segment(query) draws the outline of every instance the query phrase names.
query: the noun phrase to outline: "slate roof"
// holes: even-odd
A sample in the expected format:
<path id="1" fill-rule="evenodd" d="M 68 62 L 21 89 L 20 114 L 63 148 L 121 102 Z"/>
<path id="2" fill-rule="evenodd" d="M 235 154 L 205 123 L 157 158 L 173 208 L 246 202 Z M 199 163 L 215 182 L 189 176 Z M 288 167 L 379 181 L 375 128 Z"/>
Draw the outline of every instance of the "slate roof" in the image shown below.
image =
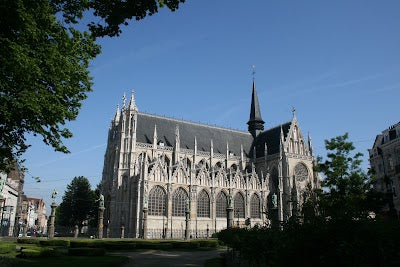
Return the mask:
<path id="1" fill-rule="evenodd" d="M 291 121 L 290 121 L 283 124 L 267 130 L 258 135 L 255 141 L 256 147 L 257 158 L 260 157 L 264 157 L 265 143 L 267 143 L 268 155 L 270 155 L 278 153 L 280 148 L 279 146 L 280 142 L 280 138 L 281 126 L 282 126 L 283 133 L 286 140 L 290 127 L 291 123 Z M 252 150 L 251 153 L 253 153 Z"/>
<path id="2" fill-rule="evenodd" d="M 154 125 L 157 125 L 157 136 L 159 141 L 163 141 L 166 146 L 175 146 L 175 133 L 176 125 L 179 125 L 180 143 L 180 148 L 194 149 L 194 141 L 195 135 L 197 140 L 197 147 L 198 151 L 210 151 L 210 140 L 213 140 L 214 153 L 226 154 L 226 144 L 229 143 L 229 150 L 237 156 L 240 156 L 240 148 L 242 143 L 244 151 L 247 157 L 250 150 L 253 140 L 251 133 L 242 131 L 229 129 L 186 121 L 179 120 L 171 118 L 148 114 L 139 112 L 137 122 L 137 141 L 144 143 L 153 143 Z"/>
<path id="3" fill-rule="evenodd" d="M 153 141 L 154 125 L 157 125 L 157 133 L 158 141 L 164 142 L 166 146 L 174 147 L 175 143 L 175 130 L 177 125 L 179 126 L 180 142 L 180 148 L 194 149 L 194 138 L 196 135 L 197 143 L 197 147 L 198 151 L 203 151 L 210 152 L 210 140 L 213 140 L 214 153 L 218 153 L 225 154 L 227 140 L 229 144 L 229 151 L 240 157 L 240 146 L 242 145 L 246 157 L 253 157 L 253 148 L 254 143 L 257 147 L 257 157 L 264 157 L 264 144 L 267 143 L 269 155 L 274 154 L 279 152 L 279 142 L 281 125 L 264 131 L 258 136 L 254 142 L 252 135 L 248 132 L 230 129 L 193 122 L 186 121 L 139 112 L 137 122 L 137 132 L 136 134 L 138 142 L 151 144 Z M 291 122 L 287 122 L 282 125 L 285 138 L 287 137 Z"/>

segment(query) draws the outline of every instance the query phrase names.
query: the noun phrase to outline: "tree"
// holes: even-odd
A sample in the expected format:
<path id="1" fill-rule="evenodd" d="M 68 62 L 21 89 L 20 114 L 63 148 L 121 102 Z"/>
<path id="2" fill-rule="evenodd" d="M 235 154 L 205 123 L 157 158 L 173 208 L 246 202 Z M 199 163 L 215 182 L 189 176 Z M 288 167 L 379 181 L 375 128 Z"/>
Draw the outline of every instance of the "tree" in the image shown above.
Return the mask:
<path id="1" fill-rule="evenodd" d="M 121 33 L 120 24 L 127 25 L 129 20 L 133 18 L 139 20 L 147 16 L 157 13 L 159 7 L 167 6 L 172 11 L 176 10 L 182 0 L 59 0 L 0 0 L 0 7 L 0 126 L 0 169 L 9 170 L 13 160 L 19 159 L 29 146 L 26 142 L 26 134 L 41 135 L 45 144 L 50 145 L 57 151 L 65 153 L 69 152 L 63 143 L 63 138 L 69 138 L 73 135 L 64 125 L 69 121 L 76 119 L 82 102 L 91 90 L 91 79 L 88 68 L 90 61 L 100 53 L 100 46 L 95 43 L 95 36 L 117 36 Z M 78 31 L 75 26 L 83 17 L 83 13 L 93 11 L 95 22 L 91 22 L 89 27 L 92 32 Z"/>
<path id="2" fill-rule="evenodd" d="M 72 182 L 68 185 L 63 197 L 63 200 L 59 206 L 57 214 L 57 225 L 67 226 L 71 227 L 75 225 L 82 225 L 82 222 L 86 220 L 90 220 L 93 215 L 93 211 L 96 204 L 95 192 L 91 188 L 90 184 L 87 178 L 82 176 L 73 178 Z"/>
<path id="3" fill-rule="evenodd" d="M 361 168 L 362 159 L 361 161 L 362 154 L 353 152 L 354 148 L 353 143 L 348 141 L 348 133 L 325 141 L 326 150 L 328 151 L 326 160 L 322 161 L 322 157 L 318 157 L 316 170 L 320 172 L 325 176 L 322 182 L 322 186 L 324 190 L 317 191 L 317 195 L 314 194 L 311 200 L 318 205 L 322 216 L 326 218 L 339 219 L 359 219 L 368 217 L 370 211 L 376 211 L 381 204 L 380 195 L 373 190 L 372 187 L 374 180 L 373 176 L 364 172 Z"/>

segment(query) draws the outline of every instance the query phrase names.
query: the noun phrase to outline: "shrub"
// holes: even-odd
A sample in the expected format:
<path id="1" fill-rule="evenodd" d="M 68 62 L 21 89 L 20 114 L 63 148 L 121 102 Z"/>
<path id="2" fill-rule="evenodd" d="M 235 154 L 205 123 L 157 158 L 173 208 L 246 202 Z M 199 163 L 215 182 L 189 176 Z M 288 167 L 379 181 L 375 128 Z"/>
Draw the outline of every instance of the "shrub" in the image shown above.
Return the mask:
<path id="1" fill-rule="evenodd" d="M 40 240 L 39 243 L 42 246 L 56 246 L 65 247 L 69 247 L 70 243 L 70 241 L 69 240 L 57 239 L 51 239 L 49 240 Z"/>
<path id="2" fill-rule="evenodd" d="M 103 248 L 93 248 L 84 247 L 80 248 L 69 248 L 68 251 L 69 255 L 76 256 L 104 256 L 105 254 L 105 249 Z"/>

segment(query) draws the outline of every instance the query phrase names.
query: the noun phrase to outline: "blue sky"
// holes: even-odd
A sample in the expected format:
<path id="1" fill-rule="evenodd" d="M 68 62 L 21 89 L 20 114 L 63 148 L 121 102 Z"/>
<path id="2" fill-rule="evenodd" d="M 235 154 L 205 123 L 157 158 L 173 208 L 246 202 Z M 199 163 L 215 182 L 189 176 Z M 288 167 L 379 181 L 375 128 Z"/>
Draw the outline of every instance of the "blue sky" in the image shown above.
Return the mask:
<path id="1" fill-rule="evenodd" d="M 28 196 L 44 198 L 49 207 L 51 193 L 54 188 L 59 192 L 58 203 L 73 176 L 87 176 L 94 188 L 101 179 L 108 127 L 124 92 L 129 96 L 133 87 L 139 110 L 157 114 L 244 130 L 249 116 L 252 76 L 251 65 L 256 65 L 255 79 L 262 113 L 266 129 L 291 120 L 291 110 L 294 105 L 303 135 L 311 134 L 317 155 L 325 155 L 324 140 L 348 132 L 358 151 L 367 155 L 367 149 L 372 146 L 375 136 L 389 126 L 399 121 L 400 77 L 400 1 L 240 1 L 210 0 L 198 1 L 188 0 L 178 11 L 172 13 L 167 10 L 125 27 L 121 36 L 117 38 L 104 38 L 98 41 L 103 46 L 102 53 L 92 63 L 90 68 L 94 83 L 92 92 L 84 103 L 77 120 L 66 125 L 75 133 L 73 138 L 65 141 L 72 154 L 66 155 L 57 153 L 43 144 L 39 138 L 28 138 L 32 146 L 25 155 L 29 172 L 26 176 L 25 192 Z M 36 183 L 29 175 L 39 176 L 42 182 Z M 369 167 L 366 156 L 363 168 Z"/>

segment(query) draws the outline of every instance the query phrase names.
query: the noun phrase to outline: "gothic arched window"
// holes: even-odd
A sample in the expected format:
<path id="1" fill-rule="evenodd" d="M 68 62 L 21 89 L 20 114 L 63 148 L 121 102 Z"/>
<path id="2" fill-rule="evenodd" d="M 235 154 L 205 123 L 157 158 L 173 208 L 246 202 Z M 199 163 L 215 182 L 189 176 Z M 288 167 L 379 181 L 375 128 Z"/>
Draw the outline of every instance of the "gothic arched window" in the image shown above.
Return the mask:
<path id="1" fill-rule="evenodd" d="M 254 193 L 251 199 L 250 206 L 250 212 L 251 218 L 260 218 L 260 201 L 259 197 L 255 194 Z"/>
<path id="2" fill-rule="evenodd" d="M 182 188 L 177 188 L 173 194 L 172 199 L 172 216 L 185 216 L 186 208 L 186 200 L 188 199 L 188 195 L 184 189 Z"/>
<path id="3" fill-rule="evenodd" d="M 148 214 L 150 215 L 161 216 L 165 215 L 166 209 L 166 194 L 163 188 L 159 186 L 155 186 L 150 192 L 149 194 L 148 205 Z"/>
<path id="4" fill-rule="evenodd" d="M 300 163 L 296 165 L 294 171 L 295 179 L 298 181 L 305 181 L 308 177 L 308 172 L 307 167 L 303 164 Z"/>
<path id="5" fill-rule="evenodd" d="M 205 217 L 209 218 L 210 216 L 210 199 L 208 193 L 204 190 L 202 190 L 198 196 L 197 205 L 197 216 L 200 217 Z"/>
<path id="6" fill-rule="evenodd" d="M 235 217 L 244 218 L 245 216 L 245 206 L 244 199 L 241 193 L 237 193 L 235 196 L 234 201 L 234 215 Z"/>
<path id="7" fill-rule="evenodd" d="M 227 217 L 227 197 L 225 193 L 224 192 L 220 192 L 217 196 L 216 201 L 216 217 L 225 218 Z"/>

